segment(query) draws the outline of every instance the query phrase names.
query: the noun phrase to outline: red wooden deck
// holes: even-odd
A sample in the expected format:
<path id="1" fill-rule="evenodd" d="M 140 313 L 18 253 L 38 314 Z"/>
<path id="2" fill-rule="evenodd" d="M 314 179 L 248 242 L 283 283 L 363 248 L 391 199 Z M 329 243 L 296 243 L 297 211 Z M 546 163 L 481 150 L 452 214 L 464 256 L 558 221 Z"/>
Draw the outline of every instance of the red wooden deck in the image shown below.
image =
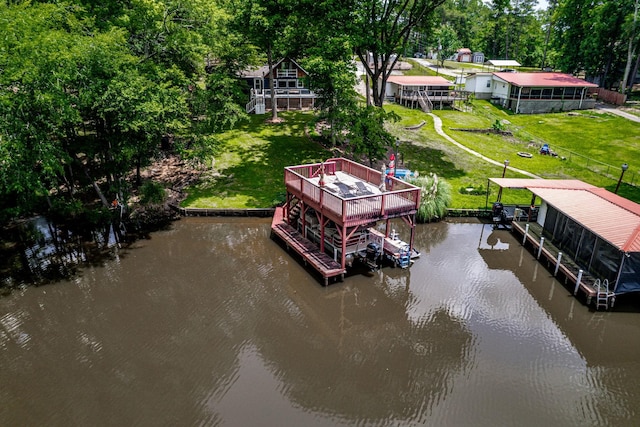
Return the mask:
<path id="1" fill-rule="evenodd" d="M 294 249 L 303 259 L 305 263 L 308 263 L 323 276 L 325 286 L 328 285 L 328 279 L 332 277 L 343 276 L 346 271 L 342 269 L 340 264 L 332 259 L 329 255 L 320 251 L 317 245 L 302 236 L 302 234 L 284 221 L 284 208 L 278 207 L 274 213 L 271 230 L 290 248 Z"/>
<path id="2" fill-rule="evenodd" d="M 323 163 L 294 166 L 285 168 L 285 184 L 288 192 L 306 204 L 341 226 L 351 227 L 366 224 L 384 219 L 399 217 L 416 214 L 420 201 L 420 188 L 393 177 L 389 178 L 389 183 L 383 192 L 344 196 L 330 191 L 329 186 L 321 187 L 318 183 L 322 168 L 328 180 L 339 172 L 349 175 L 354 179 L 378 188 L 382 179 L 382 172 L 343 158 L 330 159 Z"/>

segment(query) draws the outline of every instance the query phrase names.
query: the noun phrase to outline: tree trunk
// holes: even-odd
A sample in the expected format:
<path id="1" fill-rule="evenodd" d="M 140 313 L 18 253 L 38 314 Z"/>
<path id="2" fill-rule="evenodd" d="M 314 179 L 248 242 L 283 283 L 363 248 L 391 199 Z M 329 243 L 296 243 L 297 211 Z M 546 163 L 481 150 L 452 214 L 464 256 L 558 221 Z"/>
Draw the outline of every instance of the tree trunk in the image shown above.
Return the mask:
<path id="1" fill-rule="evenodd" d="M 269 78 L 271 90 L 270 93 L 272 116 L 272 121 L 277 121 L 278 117 L 277 113 L 276 94 L 275 82 L 274 77 L 273 66 L 272 48 L 270 44 L 267 48 L 267 59 L 269 70 Z"/>
<path id="2" fill-rule="evenodd" d="M 84 170 L 86 177 L 91 181 L 94 188 L 103 205 L 105 208 L 109 208 L 110 206 L 107 200 L 99 187 L 96 182 L 90 175 L 86 165 L 83 164 L 82 166 Z"/>
<path id="3" fill-rule="evenodd" d="M 620 87 L 620 92 L 625 94 L 627 90 L 627 84 L 631 67 L 636 50 L 637 45 L 634 45 L 634 36 L 633 31 L 629 38 L 627 55 L 627 59 L 623 79 L 622 83 Z M 637 20 L 638 8 L 638 0 L 635 1 L 634 10 L 633 27 L 634 29 Z M 632 79 L 634 79 L 636 75 L 632 75 Z"/>

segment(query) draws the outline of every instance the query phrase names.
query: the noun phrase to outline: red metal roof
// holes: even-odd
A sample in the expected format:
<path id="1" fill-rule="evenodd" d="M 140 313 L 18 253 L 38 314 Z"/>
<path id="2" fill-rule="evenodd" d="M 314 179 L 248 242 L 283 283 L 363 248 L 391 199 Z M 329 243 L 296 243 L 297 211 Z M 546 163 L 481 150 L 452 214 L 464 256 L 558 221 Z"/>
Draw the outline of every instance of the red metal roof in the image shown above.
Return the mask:
<path id="1" fill-rule="evenodd" d="M 544 179 L 532 179 L 510 178 L 490 178 L 490 180 L 503 188 L 511 188 L 515 189 L 519 188 L 523 189 L 540 188 L 572 189 L 596 189 L 599 188 L 579 180 Z"/>
<path id="2" fill-rule="evenodd" d="M 625 199 L 621 202 L 622 198 L 603 189 L 569 189 L 547 188 L 529 188 L 534 194 L 583 226 L 624 252 L 640 252 L 640 205 Z"/>
<path id="3" fill-rule="evenodd" d="M 528 73 L 498 72 L 493 74 L 497 77 L 515 86 L 530 87 L 598 87 L 597 85 L 564 73 L 556 73 L 534 72 Z"/>
<path id="4" fill-rule="evenodd" d="M 578 180 L 558 180 L 503 178 L 490 178 L 490 180 L 503 188 L 520 188 L 527 189 L 540 198 L 580 224 L 624 252 L 640 252 L 640 204 L 631 201 L 609 191 Z"/>
<path id="5" fill-rule="evenodd" d="M 443 77 L 439 76 L 409 76 L 391 75 L 387 80 L 388 83 L 394 83 L 399 85 L 408 86 L 453 86 L 454 84 L 448 80 Z"/>

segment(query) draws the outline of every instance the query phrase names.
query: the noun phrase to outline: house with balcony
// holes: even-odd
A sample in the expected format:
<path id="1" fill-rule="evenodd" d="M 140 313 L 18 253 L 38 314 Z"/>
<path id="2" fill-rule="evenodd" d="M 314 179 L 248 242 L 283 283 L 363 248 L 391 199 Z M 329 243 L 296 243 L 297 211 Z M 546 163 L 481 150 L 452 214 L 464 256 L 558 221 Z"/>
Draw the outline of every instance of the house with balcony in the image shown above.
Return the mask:
<path id="1" fill-rule="evenodd" d="M 442 109 L 445 107 L 451 107 L 457 102 L 463 102 L 467 100 L 468 94 L 466 91 L 456 90 L 455 84 L 441 76 L 416 76 L 392 75 L 387 79 L 385 91 L 385 99 L 410 108 L 419 108 L 426 112 L 436 109 Z"/>
<path id="2" fill-rule="evenodd" d="M 243 72 L 241 78 L 247 82 L 249 89 L 249 101 L 246 106 L 247 113 L 263 114 L 272 108 L 271 92 L 275 92 L 275 101 L 277 110 L 294 110 L 313 109 L 315 105 L 316 95 L 309 87 L 308 74 L 295 60 L 288 58 L 282 58 L 273 65 L 273 81 L 271 81 L 268 65 Z"/>

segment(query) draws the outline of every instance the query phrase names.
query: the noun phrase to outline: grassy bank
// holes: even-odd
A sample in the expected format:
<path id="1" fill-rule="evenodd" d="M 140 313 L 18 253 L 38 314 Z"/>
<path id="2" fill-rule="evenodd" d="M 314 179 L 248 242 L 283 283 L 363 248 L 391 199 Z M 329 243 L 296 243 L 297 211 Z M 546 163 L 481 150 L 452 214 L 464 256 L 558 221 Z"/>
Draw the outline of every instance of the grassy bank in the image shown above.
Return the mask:
<path id="1" fill-rule="evenodd" d="M 537 115 L 512 115 L 485 102 L 474 102 L 474 113 L 446 110 L 433 112 L 442 119 L 445 132 L 464 145 L 501 163 L 506 159 L 513 167 L 523 169 L 546 178 L 576 178 L 613 191 L 620 175 L 619 165 L 625 162 L 630 165 L 624 181 L 637 180 L 638 166 L 632 162 L 640 157 L 640 124 L 615 116 L 594 111 Z M 319 161 L 333 155 L 307 136 L 304 130 L 313 129 L 314 117 L 312 113 L 288 112 L 280 115 L 286 120 L 279 124 L 265 124 L 265 116 L 252 115 L 250 121 L 219 136 L 219 150 L 212 167 L 201 184 L 188 190 L 189 196 L 183 203 L 183 207 L 226 208 L 244 208 L 269 207 L 282 200 L 284 192 L 283 171 L 284 166 Z M 487 177 L 500 177 L 504 167 L 490 164 L 453 145 L 434 131 L 432 118 L 423 112 L 393 105 L 388 107 L 400 115 L 401 121 L 390 126 L 392 132 L 400 139 L 399 166 L 418 171 L 422 174 L 435 173 L 447 180 L 452 186 L 453 208 L 484 208 L 487 199 L 486 190 Z M 463 128 L 488 129 L 495 123 L 496 118 L 500 119 L 513 136 L 453 130 Z M 504 192 L 503 199 L 509 203 L 528 203 L 530 195 L 527 191 Z M 623 184 L 618 194 L 640 203 L 640 189 Z M 558 153 L 558 157 L 538 155 L 538 147 L 545 141 Z M 404 129 L 423 121 L 427 123 L 417 131 Z M 493 185 L 488 201 L 495 199 L 498 190 Z M 532 152 L 533 158 L 519 157 L 517 152 Z M 508 169 L 506 177 L 524 177 Z"/>

